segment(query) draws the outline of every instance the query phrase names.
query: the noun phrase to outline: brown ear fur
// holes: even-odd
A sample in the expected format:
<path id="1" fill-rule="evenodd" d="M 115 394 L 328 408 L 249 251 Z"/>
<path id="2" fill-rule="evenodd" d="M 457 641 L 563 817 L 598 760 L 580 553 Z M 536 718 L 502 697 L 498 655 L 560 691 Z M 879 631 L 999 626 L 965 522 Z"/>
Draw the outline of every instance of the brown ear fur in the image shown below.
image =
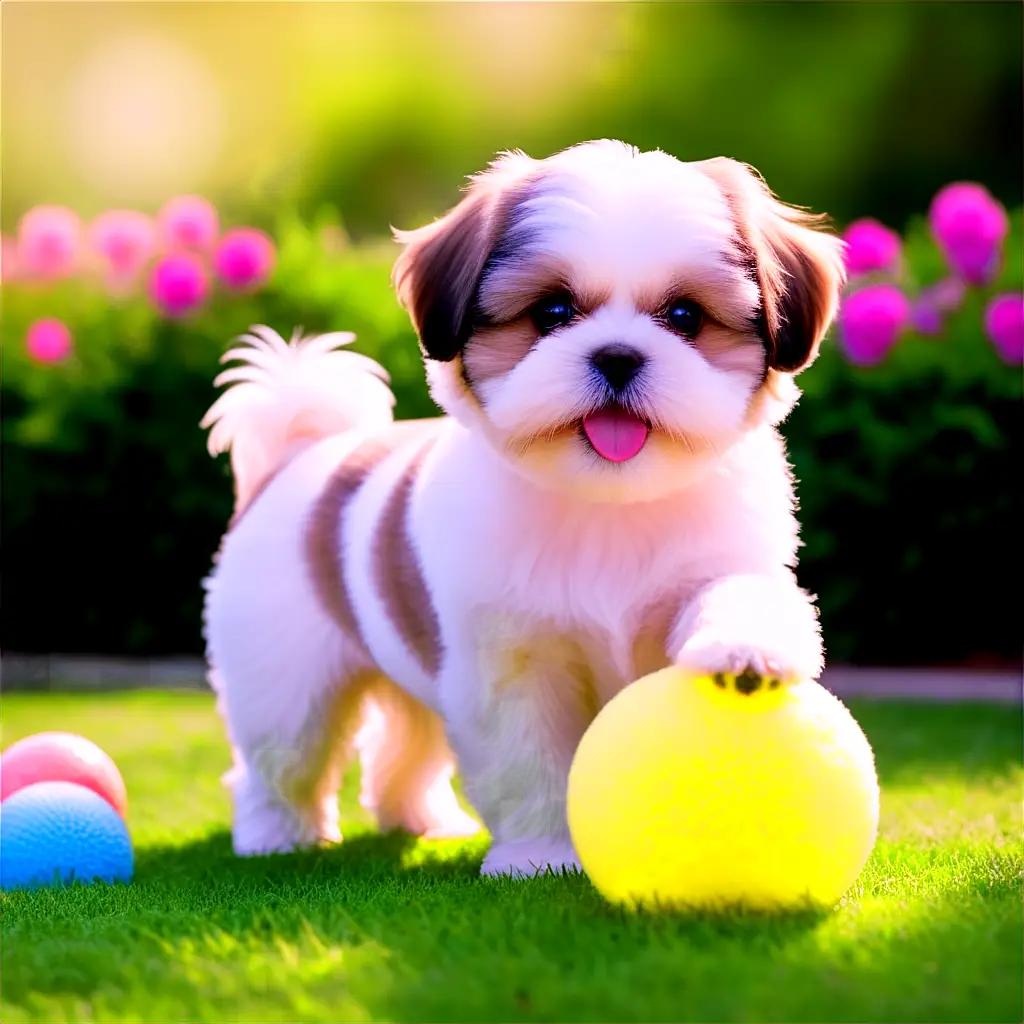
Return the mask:
<path id="1" fill-rule="evenodd" d="M 479 281 L 487 262 L 521 193 L 517 187 L 535 162 L 520 152 L 501 155 L 487 170 L 473 178 L 466 197 L 443 217 L 424 227 L 410 231 L 395 231 L 395 238 L 405 246 L 394 267 L 392 279 L 400 300 L 409 312 L 426 356 L 438 361 L 450 361 L 460 353 L 472 329 L 471 308 Z"/>
<path id="2" fill-rule="evenodd" d="M 825 218 L 787 205 L 776 199 L 755 169 L 727 158 L 716 158 L 697 165 L 718 184 L 733 212 L 740 239 L 753 260 L 762 297 L 762 331 L 768 354 L 768 368 L 794 373 L 812 362 L 836 311 L 845 277 L 842 255 L 843 245 L 839 239 L 823 230 Z"/>

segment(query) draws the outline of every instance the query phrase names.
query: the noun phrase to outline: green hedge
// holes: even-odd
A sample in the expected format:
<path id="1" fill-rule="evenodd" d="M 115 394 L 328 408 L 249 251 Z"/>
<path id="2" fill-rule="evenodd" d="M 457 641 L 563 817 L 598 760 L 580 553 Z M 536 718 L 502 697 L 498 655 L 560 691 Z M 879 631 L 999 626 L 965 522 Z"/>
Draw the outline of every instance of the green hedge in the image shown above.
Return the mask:
<path id="1" fill-rule="evenodd" d="M 391 371 L 400 416 L 431 414 L 414 336 L 388 285 L 394 249 L 388 242 L 351 247 L 327 213 L 312 228 L 289 218 L 278 225 L 279 263 L 271 284 L 255 297 L 219 297 L 197 319 L 168 323 L 138 299 L 116 302 L 80 281 L 45 289 L 16 285 L 4 288 L 3 497 L 6 649 L 26 651 L 88 651 L 131 654 L 200 652 L 201 585 L 230 511 L 231 486 L 225 462 L 209 459 L 197 423 L 213 397 L 211 380 L 227 341 L 253 323 L 356 331 L 359 349 L 376 357 Z M 1019 601 L 1010 585 L 1019 572 L 1021 373 L 999 362 L 980 325 L 984 296 L 974 294 L 938 339 L 906 337 L 879 368 L 851 368 L 831 341 L 802 381 L 806 395 L 786 425 L 800 486 L 805 542 L 800 578 L 820 597 L 825 634 L 833 658 L 860 662 L 943 662 L 1017 654 Z M 74 330 L 75 355 L 62 365 L 40 366 L 27 360 L 23 340 L 28 323 L 42 316 L 60 316 Z M 943 269 L 922 225 L 915 226 L 906 246 L 910 276 L 922 284 L 940 278 Z M 1021 288 L 1021 267 L 1016 257 L 1004 270 L 999 286 Z M 1007 252 L 1020 253 L 1020 215 Z"/>
<path id="2" fill-rule="evenodd" d="M 819 596 L 824 633 L 831 658 L 854 663 L 938 663 L 1018 658 L 1020 637 L 1020 602 L 1013 585 L 1021 570 L 1020 524 L 1024 520 L 1019 482 L 1022 437 L 1021 371 L 1000 361 L 982 328 L 983 309 L 990 294 L 1009 288 L 1020 290 L 1020 214 L 1016 216 L 1007 252 L 1016 254 L 994 287 L 969 294 L 940 337 L 905 336 L 880 365 L 866 370 L 850 367 L 835 344 L 827 344 L 815 365 L 800 379 L 805 394 L 784 428 L 797 474 L 805 545 L 801 557 L 801 582 Z M 905 249 L 910 284 L 932 283 L 945 272 L 922 223 L 913 227 Z"/>

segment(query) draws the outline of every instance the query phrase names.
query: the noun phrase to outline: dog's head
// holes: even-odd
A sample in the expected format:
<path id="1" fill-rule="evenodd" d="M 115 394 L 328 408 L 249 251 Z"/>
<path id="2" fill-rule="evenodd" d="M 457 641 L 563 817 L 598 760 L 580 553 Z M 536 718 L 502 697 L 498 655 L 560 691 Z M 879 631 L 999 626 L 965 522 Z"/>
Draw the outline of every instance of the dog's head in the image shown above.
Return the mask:
<path id="1" fill-rule="evenodd" d="M 843 277 L 840 241 L 817 229 L 818 219 L 777 201 L 754 170 L 726 158 L 686 164 L 662 152 L 641 152 L 617 141 L 583 143 L 542 161 L 507 153 L 472 180 L 465 198 L 445 216 L 422 229 L 397 234 L 405 248 L 395 267 L 395 285 L 417 328 L 435 397 L 447 411 L 484 435 L 532 477 L 592 499 L 624 501 L 646 500 L 664 495 L 693 479 L 748 430 L 784 416 L 797 392 L 790 378 L 812 360 L 834 314 Z"/>

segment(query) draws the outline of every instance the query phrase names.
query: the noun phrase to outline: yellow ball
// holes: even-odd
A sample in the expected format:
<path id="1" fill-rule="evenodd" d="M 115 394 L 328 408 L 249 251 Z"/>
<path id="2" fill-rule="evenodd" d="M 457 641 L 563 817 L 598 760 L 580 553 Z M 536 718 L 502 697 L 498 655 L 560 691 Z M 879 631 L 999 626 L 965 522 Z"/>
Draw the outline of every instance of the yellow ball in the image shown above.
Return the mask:
<path id="1" fill-rule="evenodd" d="M 871 852 L 877 832 L 879 793 L 871 747 L 855 720 L 836 698 L 814 682 L 780 683 L 749 675 L 705 677 L 670 667 L 641 679 L 618 694 L 598 715 L 580 742 L 569 776 L 567 819 L 580 861 L 598 890 L 615 903 L 723 907 L 731 904 L 770 910 L 835 902 L 853 883 Z"/>

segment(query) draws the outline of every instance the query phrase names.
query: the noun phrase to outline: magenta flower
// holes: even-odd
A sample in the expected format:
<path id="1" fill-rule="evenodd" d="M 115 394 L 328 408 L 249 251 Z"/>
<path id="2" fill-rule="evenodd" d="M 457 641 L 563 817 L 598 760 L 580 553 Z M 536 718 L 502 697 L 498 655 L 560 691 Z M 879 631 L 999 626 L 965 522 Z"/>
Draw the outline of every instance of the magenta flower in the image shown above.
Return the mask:
<path id="1" fill-rule="evenodd" d="M 79 217 L 70 209 L 58 206 L 38 206 L 27 211 L 21 219 L 18 230 L 18 250 L 20 270 L 23 275 L 48 280 L 69 276 L 77 267 L 81 246 L 81 223 Z"/>
<path id="2" fill-rule="evenodd" d="M 843 236 L 846 245 L 845 260 L 850 276 L 881 271 L 892 271 L 897 269 L 900 258 L 902 243 L 899 235 L 876 220 L 869 218 L 862 218 L 850 224 Z"/>
<path id="3" fill-rule="evenodd" d="M 909 316 L 911 327 L 920 334 L 933 336 L 941 334 L 944 324 L 944 315 L 934 302 L 930 301 L 926 296 L 921 296 L 912 303 Z"/>
<path id="4" fill-rule="evenodd" d="M 218 246 L 215 256 L 215 266 L 218 277 L 227 287 L 237 290 L 251 290 L 259 287 L 265 282 L 273 268 L 276 256 L 274 244 L 265 232 L 252 228 L 237 228 L 227 232 Z"/>
<path id="5" fill-rule="evenodd" d="M 865 287 L 847 296 L 844 300 L 839 313 L 840 339 L 849 361 L 860 366 L 872 366 L 882 361 L 907 323 L 910 315 L 909 301 L 896 286 L 889 284 L 878 284 Z"/>
<path id="6" fill-rule="evenodd" d="M 109 210 L 96 217 L 89 227 L 89 241 L 94 251 L 101 257 L 110 280 L 115 285 L 129 283 L 136 278 L 156 251 L 157 243 L 156 228 L 151 218 L 137 211 L 125 210 Z"/>
<path id="7" fill-rule="evenodd" d="M 63 361 L 70 355 L 72 348 L 72 336 L 67 326 L 58 319 L 42 319 L 31 324 L 26 334 L 26 346 L 29 356 L 38 363 L 49 364 Z"/>
<path id="8" fill-rule="evenodd" d="M 972 183 L 955 183 L 946 186 L 938 192 L 933 201 L 929 214 L 931 230 L 952 269 L 970 284 L 979 285 L 989 282 L 999 269 L 1002 245 L 1008 230 L 1008 220 L 1004 208 L 983 186 Z"/>
<path id="9" fill-rule="evenodd" d="M 208 276 L 202 262 L 192 254 L 180 252 L 171 254 L 160 259 L 153 269 L 149 284 L 149 292 L 153 301 L 163 314 L 170 317 L 182 317 L 198 309 L 206 299 L 209 292 Z"/>
<path id="10" fill-rule="evenodd" d="M 1005 293 L 994 298 L 988 305 L 985 315 L 985 324 L 986 330 L 995 347 L 1004 361 L 1012 365 L 1024 364 L 1024 293 Z"/>
<path id="11" fill-rule="evenodd" d="M 941 333 L 946 316 L 961 305 L 966 292 L 965 285 L 961 279 L 951 276 L 922 291 L 912 305 L 910 317 L 911 323 L 919 333 L 933 335 Z"/>
<path id="12" fill-rule="evenodd" d="M 184 195 L 170 199 L 157 215 L 162 239 L 169 249 L 191 249 L 208 251 L 215 245 L 219 231 L 219 221 L 216 209 L 209 201 L 194 195 Z"/>

